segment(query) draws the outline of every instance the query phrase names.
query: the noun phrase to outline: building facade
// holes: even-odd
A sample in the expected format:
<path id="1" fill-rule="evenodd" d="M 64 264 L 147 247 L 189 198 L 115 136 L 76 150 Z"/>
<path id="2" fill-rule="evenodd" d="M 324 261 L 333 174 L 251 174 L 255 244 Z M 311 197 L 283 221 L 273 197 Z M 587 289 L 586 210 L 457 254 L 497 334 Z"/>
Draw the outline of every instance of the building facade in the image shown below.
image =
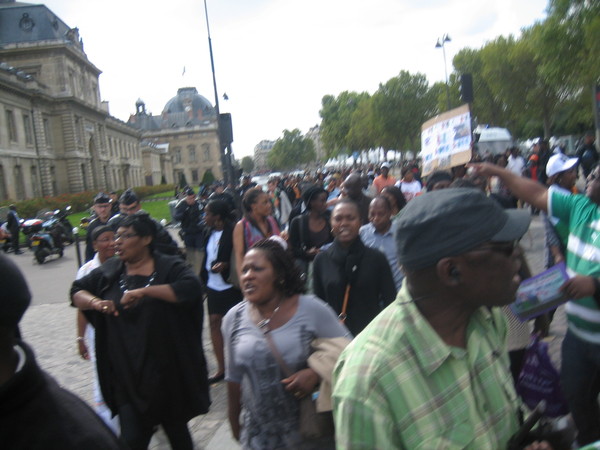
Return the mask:
<path id="1" fill-rule="evenodd" d="M 272 149 L 276 141 L 265 140 L 261 140 L 254 148 L 254 162 L 255 166 L 254 171 L 258 172 L 265 171 L 269 169 L 267 162 L 267 158 L 269 153 Z"/>
<path id="2" fill-rule="evenodd" d="M 0 111 L 0 201 L 13 200 L 75 192 L 120 189 L 143 184 L 142 158 L 140 144 L 140 133 L 122 121 L 110 116 L 107 103 L 101 101 L 99 86 L 100 70 L 89 61 L 77 28 L 70 28 L 45 6 L 0 0 Z"/>
<path id="3" fill-rule="evenodd" d="M 144 142 L 163 148 L 163 153 L 154 155 L 153 167 L 161 166 L 172 182 L 193 185 L 198 185 L 209 170 L 217 180 L 223 177 L 216 116 L 216 111 L 207 99 L 198 93 L 195 87 L 184 87 L 177 90 L 177 95 L 167 102 L 161 115 L 147 114 L 145 103 L 141 100 L 136 101 L 136 113 L 130 116 L 128 124 L 141 131 Z M 154 182 L 157 172 L 145 164 L 145 176 L 148 181 L 152 171 L 152 182 Z M 149 157 L 144 161 L 152 159 Z"/>

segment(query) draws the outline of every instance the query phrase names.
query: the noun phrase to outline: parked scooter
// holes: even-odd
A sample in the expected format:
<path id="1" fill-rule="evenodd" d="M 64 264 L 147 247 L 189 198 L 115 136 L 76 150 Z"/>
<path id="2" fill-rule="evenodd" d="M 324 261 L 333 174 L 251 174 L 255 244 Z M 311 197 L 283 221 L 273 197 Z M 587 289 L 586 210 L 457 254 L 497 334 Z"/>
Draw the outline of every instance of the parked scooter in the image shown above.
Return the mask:
<path id="1" fill-rule="evenodd" d="M 43 264 L 49 256 L 54 255 L 63 256 L 63 246 L 65 242 L 73 243 L 73 232 L 67 217 L 72 207 L 68 206 L 65 209 L 52 211 L 41 211 L 36 219 L 30 219 L 24 222 L 22 228 L 23 232 L 27 235 L 34 253 L 35 258 L 39 264 Z"/>

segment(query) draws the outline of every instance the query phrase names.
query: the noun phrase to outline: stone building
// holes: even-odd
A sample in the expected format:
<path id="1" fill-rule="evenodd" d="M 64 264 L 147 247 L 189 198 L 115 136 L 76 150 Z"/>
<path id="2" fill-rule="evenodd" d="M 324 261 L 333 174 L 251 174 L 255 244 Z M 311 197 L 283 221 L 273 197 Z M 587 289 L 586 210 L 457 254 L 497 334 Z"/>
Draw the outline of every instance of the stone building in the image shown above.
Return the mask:
<path id="1" fill-rule="evenodd" d="M 90 190 L 113 190 L 143 184 L 140 132 L 108 114 L 108 103 L 101 101 L 99 86 L 100 70 L 89 61 L 77 28 L 70 28 L 45 6 L 16 2 L 12 0 L 0 0 L 0 202 L 8 199 L 19 200 L 41 195 L 46 196 Z"/>
<path id="2" fill-rule="evenodd" d="M 309 130 L 304 137 L 309 138 L 314 142 L 316 155 L 316 163 L 324 163 L 327 159 L 325 153 L 320 136 L 320 128 L 318 124 L 313 127 L 309 129 Z"/>
<path id="3" fill-rule="evenodd" d="M 150 157 L 146 158 L 144 166 L 146 181 L 152 180 L 153 184 L 157 174 L 156 167 L 161 167 L 164 174 L 172 179 L 176 184 L 184 180 L 191 185 L 199 185 L 207 171 L 211 171 L 216 179 L 223 178 L 219 145 L 216 115 L 216 111 L 207 99 L 198 93 L 195 87 L 184 87 L 177 90 L 177 95 L 167 102 L 160 116 L 147 113 L 144 101 L 140 100 L 136 101 L 136 113 L 130 116 L 127 124 L 141 131 L 144 142 L 161 147 L 163 152 L 154 154 L 153 166 L 155 170 L 150 170 L 146 161 L 150 161 Z"/>
<path id="4" fill-rule="evenodd" d="M 254 151 L 254 157 L 255 171 L 265 171 L 269 169 L 267 162 L 267 157 L 274 145 L 275 141 L 266 140 L 262 140 L 255 146 Z"/>

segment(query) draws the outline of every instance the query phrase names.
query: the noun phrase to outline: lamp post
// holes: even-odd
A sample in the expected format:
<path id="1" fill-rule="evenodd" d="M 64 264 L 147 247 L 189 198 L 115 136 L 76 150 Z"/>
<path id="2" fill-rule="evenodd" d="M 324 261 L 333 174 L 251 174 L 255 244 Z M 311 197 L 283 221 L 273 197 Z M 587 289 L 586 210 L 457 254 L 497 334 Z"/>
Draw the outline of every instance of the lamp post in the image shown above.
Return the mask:
<path id="1" fill-rule="evenodd" d="M 447 66 L 446 60 L 445 45 L 448 42 L 452 42 L 448 34 L 444 34 L 441 38 L 438 38 L 435 48 L 442 48 L 443 55 L 444 61 L 445 79 L 447 98 L 447 107 L 449 111 L 451 109 L 450 98 L 450 94 L 448 81 Z"/>
<path id="2" fill-rule="evenodd" d="M 231 144 L 222 142 L 222 122 L 219 105 L 219 99 L 216 81 L 215 69 L 213 55 L 212 45 L 206 0 L 204 0 L 205 14 L 207 29 L 208 41 L 212 74 L 215 100 L 215 107 L 217 122 L 217 139 L 219 143 L 219 148 L 221 156 L 222 165 L 225 184 L 231 183 L 235 186 L 234 178 L 231 155 L 232 151 Z"/>

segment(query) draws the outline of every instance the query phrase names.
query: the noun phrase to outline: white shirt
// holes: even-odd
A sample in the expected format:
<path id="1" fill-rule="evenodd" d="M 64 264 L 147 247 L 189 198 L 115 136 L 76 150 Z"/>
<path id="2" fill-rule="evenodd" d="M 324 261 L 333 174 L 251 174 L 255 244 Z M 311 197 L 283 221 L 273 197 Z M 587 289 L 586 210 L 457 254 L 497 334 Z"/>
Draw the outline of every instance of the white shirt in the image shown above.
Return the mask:
<path id="1" fill-rule="evenodd" d="M 512 154 L 508 156 L 507 163 L 506 169 L 507 169 L 516 174 L 520 176 L 522 175 L 523 170 L 525 166 L 525 162 L 524 158 L 519 155 L 518 154 L 515 158 Z"/>
<path id="2" fill-rule="evenodd" d="M 206 267 L 208 274 L 207 288 L 217 291 L 223 291 L 232 288 L 233 285 L 226 283 L 220 273 L 213 273 L 211 270 L 213 264 L 217 257 L 220 241 L 223 231 L 218 231 L 214 230 L 210 236 L 206 248 Z M 229 270 L 235 270 L 233 267 Z"/>

